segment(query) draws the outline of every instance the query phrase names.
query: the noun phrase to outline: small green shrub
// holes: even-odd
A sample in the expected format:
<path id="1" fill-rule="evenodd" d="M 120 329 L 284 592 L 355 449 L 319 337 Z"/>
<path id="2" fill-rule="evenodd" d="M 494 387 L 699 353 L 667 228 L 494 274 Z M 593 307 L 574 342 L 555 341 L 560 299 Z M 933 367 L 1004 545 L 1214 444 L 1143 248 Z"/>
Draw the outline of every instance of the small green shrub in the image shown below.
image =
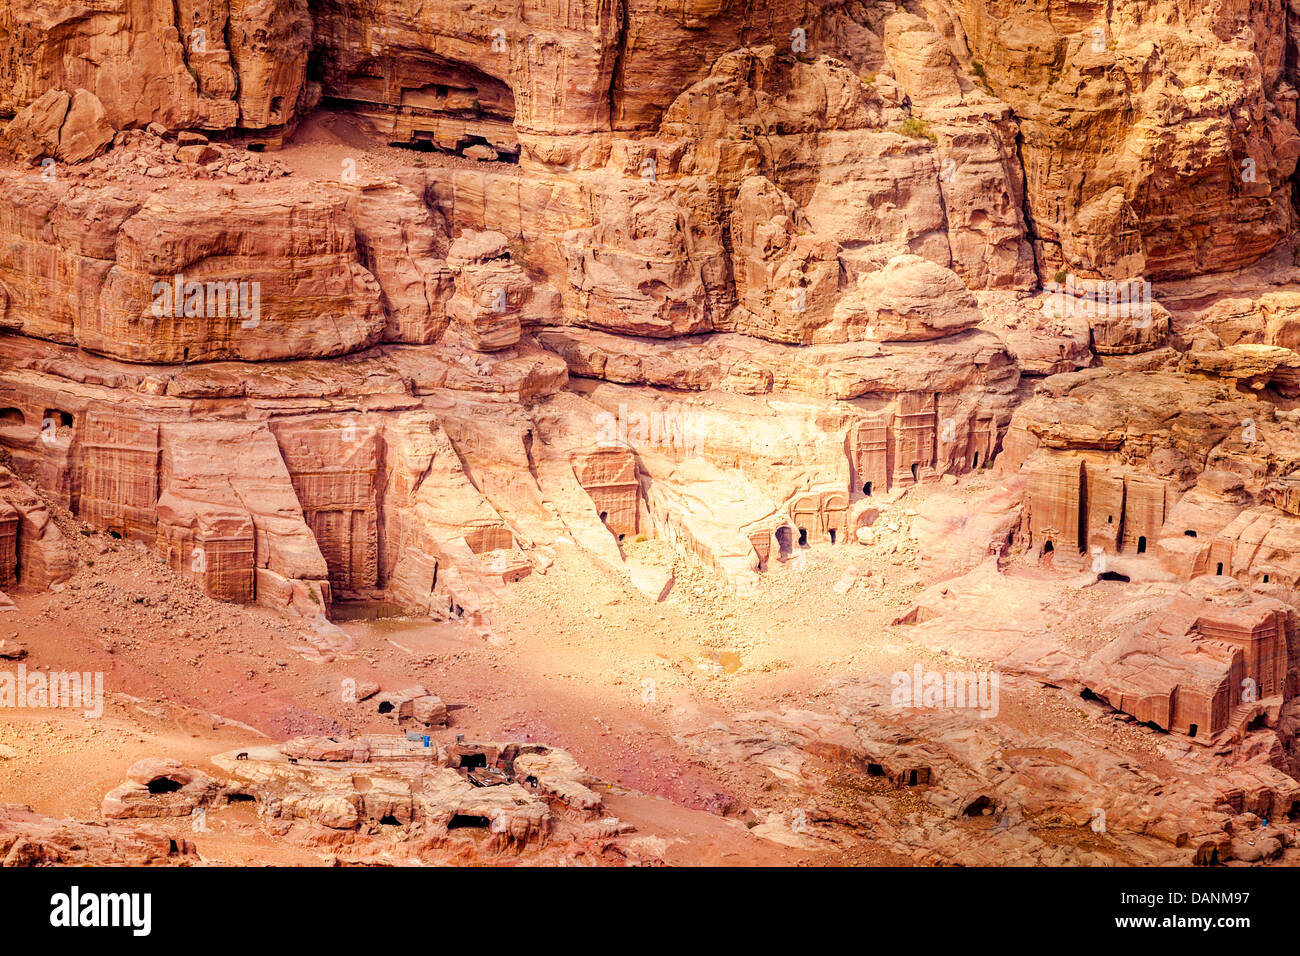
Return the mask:
<path id="1" fill-rule="evenodd" d="M 937 141 L 937 136 L 930 131 L 927 123 L 915 117 L 911 117 L 892 129 L 891 131 L 913 138 L 927 140 L 933 142 Z"/>

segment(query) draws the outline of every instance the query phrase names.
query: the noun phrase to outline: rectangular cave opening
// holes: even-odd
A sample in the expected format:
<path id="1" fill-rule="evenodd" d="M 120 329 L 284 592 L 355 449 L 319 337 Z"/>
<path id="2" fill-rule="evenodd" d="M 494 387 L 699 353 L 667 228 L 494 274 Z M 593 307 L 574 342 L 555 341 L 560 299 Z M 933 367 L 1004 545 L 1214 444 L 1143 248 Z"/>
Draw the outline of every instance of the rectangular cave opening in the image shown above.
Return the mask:
<path id="1" fill-rule="evenodd" d="M 480 829 L 485 829 L 489 827 L 490 823 L 489 817 L 471 814 L 462 814 L 458 813 L 453 815 L 448 824 L 448 830 L 469 828 Z"/>
<path id="2" fill-rule="evenodd" d="M 783 526 L 776 529 L 775 534 L 778 546 L 778 553 L 779 559 L 783 561 L 789 558 L 792 552 L 792 534 L 791 529 L 787 526 Z"/>
<path id="3" fill-rule="evenodd" d="M 46 408 L 42 418 L 42 428 L 72 428 L 74 425 L 74 417 L 72 413 L 55 408 Z"/>
<path id="4" fill-rule="evenodd" d="M 475 754 L 462 754 L 460 757 L 459 767 L 464 770 L 468 770 L 487 767 L 487 758 L 485 753 L 477 753 Z"/>

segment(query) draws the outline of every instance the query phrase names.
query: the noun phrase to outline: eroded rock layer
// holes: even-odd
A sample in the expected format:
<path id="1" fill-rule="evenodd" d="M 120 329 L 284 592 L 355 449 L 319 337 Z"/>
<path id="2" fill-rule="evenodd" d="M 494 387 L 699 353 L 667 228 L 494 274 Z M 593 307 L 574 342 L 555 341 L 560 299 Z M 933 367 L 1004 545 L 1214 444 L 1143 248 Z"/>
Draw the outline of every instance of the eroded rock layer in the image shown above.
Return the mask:
<path id="1" fill-rule="evenodd" d="M 351 650 L 331 618 L 341 603 L 363 601 L 486 626 L 506 589 L 572 549 L 656 602 L 673 588 L 672 573 L 627 560 L 629 544 L 656 537 L 745 596 L 761 591 L 765 574 L 811 547 L 872 548 L 898 528 L 877 518 L 911 492 L 954 486 L 995 465 L 1002 486 L 959 507 L 937 496 L 917 506 L 918 562 L 940 579 L 894 622 L 931 649 L 997 659 L 1009 672 L 1069 687 L 1227 758 L 1234 770 L 1153 807 L 1105 804 L 1158 863 L 1251 857 L 1234 835 L 1251 814 L 1295 814 L 1296 607 L 1300 605 L 1300 301 L 1293 186 L 1297 158 L 1295 13 L 1279 0 L 1165 3 L 776 0 L 745 4 L 517 0 L 452 4 L 101 2 L 93 10 L 0 4 L 0 548 L 0 588 L 41 590 L 66 580 L 76 563 L 57 522 L 64 514 L 149 550 L 212 597 L 307 617 L 323 662 Z M 1091 806 L 1057 791 L 1057 771 L 1095 783 L 1119 765 L 1105 747 L 1027 767 L 1016 783 L 997 782 L 999 753 L 1027 750 L 1017 733 L 982 734 L 977 753 L 956 754 L 946 719 L 920 744 L 886 721 L 871 742 L 788 714 L 759 714 L 690 740 L 717 753 L 758 732 L 798 751 L 828 735 L 899 788 L 927 786 L 930 805 L 957 816 L 999 809 L 1080 823 Z M 296 751 L 223 767 L 287 820 L 352 831 L 368 816 L 445 831 L 456 816 L 486 819 L 497 806 L 448 763 L 416 774 L 437 800 L 401 778 L 378 794 L 353 788 L 350 771 L 297 767 L 298 759 L 365 764 L 362 741 L 312 737 Z M 1103 649 L 1080 655 L 1029 630 L 1050 618 L 1042 579 L 1160 584 L 1161 605 Z M 509 832 L 525 845 L 542 837 L 555 799 L 572 809 L 587 799 L 558 751 L 510 755 L 511 788 L 542 787 L 510 806 Z M 216 784 L 191 772 L 161 804 L 147 790 L 168 768 L 139 765 L 105 804 L 110 816 L 210 803 Z M 923 863 L 958 859 L 951 836 L 924 829 L 892 833 L 890 845 Z M 427 727 L 447 725 L 436 695 L 402 693 L 384 703 Z M 1034 844 L 1024 859 L 1053 862 L 1051 848 Z M 983 631 L 948 624 L 992 616 Z M 1013 584 L 1009 566 L 1038 564 Z"/>

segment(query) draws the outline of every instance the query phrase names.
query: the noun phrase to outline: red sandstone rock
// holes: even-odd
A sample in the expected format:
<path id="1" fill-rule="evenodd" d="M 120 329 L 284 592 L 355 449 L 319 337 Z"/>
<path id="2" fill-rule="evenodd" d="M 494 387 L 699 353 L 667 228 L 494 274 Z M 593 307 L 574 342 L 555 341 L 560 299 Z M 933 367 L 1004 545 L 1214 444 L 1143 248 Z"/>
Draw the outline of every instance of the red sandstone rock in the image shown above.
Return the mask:
<path id="1" fill-rule="evenodd" d="M 408 3 L 122 4 L 100 11 L 4 5 L 0 19 L 13 53 L 0 67 L 4 146 L 15 159 L 0 180 L 0 587 L 41 590 L 72 572 L 62 513 L 145 546 L 216 599 L 264 605 L 309 619 L 308 659 L 329 662 L 356 650 L 326 618 L 335 600 L 379 600 L 432 616 L 487 624 L 501 591 L 571 546 L 621 576 L 628 539 L 652 535 L 747 593 L 802 547 L 893 547 L 934 582 L 897 616 L 918 643 L 1095 692 L 1143 720 L 1235 747 L 1231 772 L 1211 763 L 1166 789 L 1096 741 L 1032 740 L 1015 727 L 973 732 L 957 718 L 881 719 L 871 689 L 845 688 L 834 718 L 802 711 L 748 716 L 701 735 L 704 758 L 756 759 L 801 782 L 804 761 L 839 752 L 900 788 L 918 786 L 943 820 L 998 813 L 1009 823 L 980 848 L 925 818 L 905 829 L 881 807 L 869 814 L 893 850 L 917 861 L 1062 862 L 1060 847 L 1008 831 L 1024 817 L 1081 825 L 1102 805 L 1147 862 L 1271 861 L 1289 851 L 1282 830 L 1247 839 L 1250 815 L 1293 809 L 1291 604 L 1300 599 L 1299 277 L 1289 249 L 1297 155 L 1293 13 L 1268 3 L 1244 32 L 1233 4 L 1034 8 L 953 0 L 878 12 L 858 4 L 568 4 Z M 279 822 L 353 834 L 369 826 L 424 826 L 430 846 L 448 841 L 455 819 L 506 813 L 505 842 L 538 843 L 555 825 L 554 809 L 590 817 L 601 805 L 571 758 L 541 749 L 515 757 L 515 784 L 477 788 L 449 765 L 423 780 L 356 785 L 349 769 L 258 759 L 232 766 Z M 1092 587 L 1100 576 L 1191 584 L 1166 608 L 1087 661 L 1046 636 L 1064 580 Z M 213 796 L 211 782 L 176 765 L 148 765 L 104 801 L 120 817 L 185 812 Z M 414 759 L 403 744 L 312 736 L 285 745 L 293 760 L 365 764 Z M 294 153 L 292 164 L 241 147 L 277 149 L 318 104 L 365 134 Z M 1158 283 L 1137 315 L 1064 294 L 1076 275 Z M 365 706 L 428 726 L 446 725 L 444 702 L 416 686 L 370 697 Z M 57 842 L 12 844 L 18 862 L 98 860 Z M 632 564 L 630 581 L 660 601 L 673 574 Z M 1267 703 L 1229 706 L 1245 678 L 1267 687 Z M 1005 484 L 990 491 L 966 480 L 996 459 Z M 437 150 L 437 161 L 384 151 L 392 141 Z M 875 523 L 894 504 L 910 529 Z M 850 571 L 831 591 L 849 594 L 865 580 Z"/>
<path id="2" fill-rule="evenodd" d="M 174 816 L 188 816 L 211 801 L 218 793 L 218 784 L 205 774 L 185 767 L 178 761 L 168 758 L 140 760 L 129 768 L 127 781 L 107 794 L 102 805 L 102 816 L 111 819 Z"/>
<path id="3" fill-rule="evenodd" d="M 5 129 L 2 141 L 4 148 L 20 161 L 32 161 L 46 157 L 76 163 L 92 158 L 105 150 L 113 139 L 116 130 L 107 122 L 104 106 L 94 94 L 79 88 L 70 95 L 62 90 L 50 90 L 17 114 Z"/>
<path id="4" fill-rule="evenodd" d="M 1250 594 L 1237 582 L 1209 576 L 1188 584 L 1173 602 L 1139 631 L 1113 642 L 1091 660 L 1080 677 L 1092 692 L 1122 711 L 1207 744 L 1222 736 L 1241 735 L 1252 719 L 1277 709 L 1294 692 L 1288 650 L 1297 637 L 1296 611 L 1279 601 Z"/>
<path id="5" fill-rule="evenodd" d="M 7 805 L 0 809 L 0 852 L 5 866 L 81 865 L 185 865 L 199 862 L 192 843 L 177 836 L 114 825 L 84 823 L 57 819 L 33 812 L 30 808 Z"/>
<path id="6" fill-rule="evenodd" d="M 72 571 L 73 559 L 60 531 L 52 519 L 46 506 L 8 470 L 0 467 L 0 584 L 40 590 L 65 580 Z"/>

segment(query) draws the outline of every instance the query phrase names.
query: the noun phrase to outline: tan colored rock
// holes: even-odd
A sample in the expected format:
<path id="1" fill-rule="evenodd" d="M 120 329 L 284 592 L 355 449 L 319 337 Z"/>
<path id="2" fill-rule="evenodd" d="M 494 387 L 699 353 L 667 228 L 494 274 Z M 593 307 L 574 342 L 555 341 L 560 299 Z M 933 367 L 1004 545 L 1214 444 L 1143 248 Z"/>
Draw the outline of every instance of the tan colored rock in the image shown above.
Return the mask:
<path id="1" fill-rule="evenodd" d="M 566 752 L 539 744 L 486 742 L 425 747 L 420 736 L 375 735 L 354 738 L 299 738 L 279 748 L 259 747 L 216 755 L 212 762 L 229 777 L 228 789 L 254 797 L 266 819 L 310 828 L 298 833 L 307 841 L 319 840 L 319 829 L 369 834 L 400 826 L 416 857 L 429 860 L 444 859 L 444 849 L 465 859 L 478 846 L 491 851 L 545 847 L 547 840 L 565 843 L 590 837 L 602 808 L 601 798 L 590 787 L 596 782 Z M 475 759 L 462 765 L 467 754 Z"/>
<path id="2" fill-rule="evenodd" d="M 103 823 L 88 823 L 56 818 L 37 813 L 24 806 L 7 805 L 0 808 L 0 846 L 4 847 L 3 866 L 105 865 L 191 865 L 200 862 L 194 844 L 179 834 Z"/>
<path id="3" fill-rule="evenodd" d="M 732 261 L 740 309 L 748 313 L 744 319 L 732 318 L 730 323 L 778 341 L 801 342 L 836 340 L 841 333 L 850 338 L 862 338 L 862 326 L 847 329 L 844 333 L 824 328 L 832 323 L 832 311 L 840 295 L 841 268 L 834 241 L 816 236 L 795 202 L 770 180 L 755 175 L 744 180 L 737 195 L 731 221 Z"/>
<path id="4" fill-rule="evenodd" d="M 698 243 L 691 241 L 683 227 L 688 213 L 678 204 L 676 194 L 658 180 L 666 171 L 655 165 L 654 179 L 625 177 L 608 188 L 602 196 L 597 225 L 564 233 L 563 252 L 568 267 L 566 309 L 575 325 L 663 338 L 711 330 L 715 319 L 704 277 L 713 272 L 720 281 L 723 253 L 719 234 L 701 236 Z"/>
<path id="5" fill-rule="evenodd" d="M 983 320 L 975 299 L 955 273 L 918 256 L 900 256 L 892 259 L 882 270 L 862 276 L 853 295 L 840 302 L 836 317 L 847 324 L 861 323 L 869 337 L 885 341 L 913 341 L 941 338 L 975 327 Z"/>
<path id="6" fill-rule="evenodd" d="M 520 315 L 525 301 L 531 297 L 533 284 L 525 272 L 510 260 L 506 237 L 499 233 L 469 233 L 457 238 L 448 253 L 448 264 L 456 273 L 456 292 L 448 304 L 448 313 L 467 334 L 473 348 L 483 351 L 496 351 L 517 344 L 520 334 Z"/>
<path id="7" fill-rule="evenodd" d="M 1218 26 L 1230 7 L 1217 3 L 1155 25 L 1146 8 L 1128 7 L 1105 16 L 1096 8 L 1068 17 L 1042 16 L 1023 7 L 994 8 L 972 1 L 952 5 L 953 19 L 990 90 L 1007 101 L 1020 117 L 1030 214 L 1036 222 L 1046 269 L 1081 267 L 1086 275 L 1120 278 L 1138 274 L 1154 279 L 1229 269 L 1256 259 L 1283 239 L 1287 229 L 1290 177 L 1300 145 L 1290 84 L 1284 80 L 1283 25 L 1288 15 L 1279 4 L 1269 9 L 1252 32 L 1224 41 Z M 1176 238 L 1207 227 L 1214 237 L 1191 247 Z M 1205 80 L 1191 87 L 1175 77 L 1192 63 Z M 1162 54 L 1174 47 L 1180 51 L 1175 63 Z M 1245 123 L 1247 114 L 1268 118 Z"/>
<path id="8" fill-rule="evenodd" d="M 287 742 L 279 748 L 282 753 L 291 758 L 331 762 L 366 762 L 370 757 L 370 749 L 367 741 L 328 737 L 298 737 Z"/>
<path id="9" fill-rule="evenodd" d="M 223 129 L 241 125 L 252 129 L 289 121 L 302 91 L 312 23 L 303 0 L 274 0 L 254 4 L 239 1 L 210 7 L 186 3 L 173 7 L 113 3 L 101 28 L 87 31 L 75 10 L 13 7 L 6 12 L 7 28 L 23 51 L 4 66 L 0 108 L 13 113 L 52 88 L 82 87 L 103 101 L 109 124 L 119 128 L 157 123 L 163 128 L 192 127 Z"/>
<path id="10" fill-rule="evenodd" d="M 207 805 L 217 796 L 219 785 L 204 773 L 186 767 L 173 758 L 147 758 L 133 764 L 127 771 L 127 781 L 107 794 L 101 806 L 104 818 L 113 819 L 152 817 L 187 816 Z"/>
<path id="11" fill-rule="evenodd" d="M 2 140 L 5 149 L 18 160 L 28 162 L 44 157 L 54 157 L 59 145 L 59 133 L 67 116 L 68 108 L 71 98 L 66 91 L 51 89 L 26 106 L 13 118 L 5 129 Z"/>
<path id="12" fill-rule="evenodd" d="M 907 93 L 915 105 L 938 107 L 962 104 L 962 89 L 957 76 L 956 62 L 939 32 L 928 20 L 899 9 L 884 22 L 884 48 L 897 81 Z"/>
<path id="13" fill-rule="evenodd" d="M 370 707 L 381 715 L 386 716 L 400 724 L 408 721 L 412 721 L 425 727 L 447 726 L 447 709 L 442 700 L 424 688 L 419 686 L 393 692 L 383 692 L 370 699 Z"/>
<path id="14" fill-rule="evenodd" d="M 629 562 L 628 567 L 629 575 L 634 586 L 651 601 L 656 603 L 661 602 L 667 597 L 675 582 L 671 567 L 646 565 Z"/>
<path id="15" fill-rule="evenodd" d="M 1284 396 L 1293 397 L 1300 394 L 1300 355 L 1290 349 L 1264 345 L 1237 344 L 1217 351 L 1193 351 L 1185 354 L 1180 364 L 1182 370 L 1207 374 L 1234 383 L 1239 389 L 1257 391 L 1269 386 Z"/>
<path id="16" fill-rule="evenodd" d="M 74 569 L 74 560 L 72 552 L 44 502 L 10 471 L 0 466 L 0 583 L 10 586 L 16 584 L 24 589 L 43 590 L 69 579 Z M 35 438 L 37 432 L 33 430 L 30 437 Z"/>
<path id="17" fill-rule="evenodd" d="M 3 145 L 17 160 L 30 162 L 43 157 L 55 158 L 68 163 L 79 163 L 101 154 L 114 139 L 115 131 L 108 121 L 104 106 L 94 94 L 82 89 L 75 89 L 72 93 L 51 89 L 24 108 L 10 122 L 3 133 Z"/>
<path id="18" fill-rule="evenodd" d="M 1223 735 L 1241 735 L 1251 721 L 1284 703 L 1288 693 L 1288 646 L 1298 629 L 1294 610 L 1282 602 L 1249 593 L 1238 583 L 1222 577 L 1205 577 L 1189 583 L 1165 609 L 1140 630 L 1112 642 L 1087 663 L 1081 678 L 1093 693 L 1136 718 L 1185 735 L 1206 745 Z"/>
<path id="19" fill-rule="evenodd" d="M 116 131 L 108 122 L 105 108 L 96 95 L 79 88 L 72 95 L 67 114 L 60 130 L 58 157 L 66 162 L 75 163 L 89 159 L 104 151 L 112 141 Z"/>
<path id="20" fill-rule="evenodd" d="M 116 244 L 116 261 L 105 278 L 96 315 L 86 317 L 78 339 L 85 348 L 137 361 L 174 361 L 225 358 L 263 358 L 344 353 L 378 340 L 384 322 L 376 279 L 355 260 L 355 238 L 341 201 L 333 198 L 299 198 L 286 194 L 254 201 L 241 216 L 221 204 L 186 206 L 175 199 L 148 204 L 124 226 Z M 277 232 L 263 228 L 267 216 L 283 224 Z"/>
<path id="21" fill-rule="evenodd" d="M 367 267 L 374 274 L 382 294 L 385 311 L 384 341 L 427 344 L 439 341 L 447 327 L 447 302 L 453 292 L 453 274 L 438 251 L 445 248 L 446 232 L 417 192 L 404 185 L 387 181 L 363 185 L 348 203 L 348 212 L 354 222 L 359 242 L 366 249 Z"/>
<path id="22" fill-rule="evenodd" d="M 537 748 L 535 752 L 520 753 L 513 761 L 514 778 L 527 789 L 559 803 L 580 815 L 591 816 L 599 814 L 603 809 L 601 797 L 589 787 L 596 782 L 567 752 L 545 748 Z"/>
<path id="23" fill-rule="evenodd" d="M 213 147 L 206 144 L 181 145 L 177 150 L 177 158 L 180 162 L 204 165 L 216 161 L 222 155 Z"/>

